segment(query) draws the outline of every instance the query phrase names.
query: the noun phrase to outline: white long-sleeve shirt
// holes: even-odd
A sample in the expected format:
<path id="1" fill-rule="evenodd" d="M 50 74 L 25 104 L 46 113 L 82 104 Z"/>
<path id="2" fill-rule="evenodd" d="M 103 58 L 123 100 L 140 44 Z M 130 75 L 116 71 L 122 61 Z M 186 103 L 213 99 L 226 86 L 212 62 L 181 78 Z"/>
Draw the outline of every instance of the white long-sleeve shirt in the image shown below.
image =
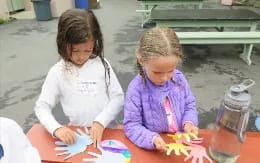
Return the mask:
<path id="1" fill-rule="evenodd" d="M 108 63 L 110 70 L 110 84 L 108 88 L 109 97 L 106 92 L 105 73 L 105 69 L 99 57 L 88 60 L 83 66 L 79 68 L 72 64 L 66 65 L 64 60 L 61 60 L 51 68 L 42 87 L 42 90 L 34 108 L 36 115 L 40 121 L 51 134 L 58 128 L 62 126 L 55 119 L 51 111 L 55 105 L 59 102 L 61 103 L 65 115 L 68 116 L 71 125 L 78 126 L 92 126 L 93 121 L 97 121 L 105 127 L 113 120 L 114 120 L 123 107 L 124 97 L 123 91 L 113 70 L 109 63 Z"/>

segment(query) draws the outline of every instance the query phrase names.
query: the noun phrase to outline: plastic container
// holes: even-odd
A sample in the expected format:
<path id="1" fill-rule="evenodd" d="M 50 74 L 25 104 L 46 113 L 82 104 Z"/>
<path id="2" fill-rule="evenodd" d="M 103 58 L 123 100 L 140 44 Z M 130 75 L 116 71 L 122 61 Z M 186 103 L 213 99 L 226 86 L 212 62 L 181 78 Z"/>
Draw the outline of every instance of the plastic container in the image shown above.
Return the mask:
<path id="1" fill-rule="evenodd" d="M 50 6 L 50 0 L 31 0 L 33 3 L 35 13 L 36 17 L 37 20 L 42 21 L 50 20 L 52 17 Z"/>
<path id="2" fill-rule="evenodd" d="M 76 8 L 87 9 L 89 8 L 88 0 L 75 0 L 75 6 Z"/>
<path id="3" fill-rule="evenodd" d="M 248 88 L 252 87 L 256 82 L 250 79 L 248 79 L 239 84 L 231 86 L 229 90 L 225 93 L 223 101 L 221 103 L 217 116 L 215 125 L 211 139 L 209 147 L 209 153 L 213 159 L 220 163 L 235 163 L 239 157 L 241 148 L 246 139 L 245 134 L 249 118 L 250 110 L 251 96 L 248 91 Z"/>

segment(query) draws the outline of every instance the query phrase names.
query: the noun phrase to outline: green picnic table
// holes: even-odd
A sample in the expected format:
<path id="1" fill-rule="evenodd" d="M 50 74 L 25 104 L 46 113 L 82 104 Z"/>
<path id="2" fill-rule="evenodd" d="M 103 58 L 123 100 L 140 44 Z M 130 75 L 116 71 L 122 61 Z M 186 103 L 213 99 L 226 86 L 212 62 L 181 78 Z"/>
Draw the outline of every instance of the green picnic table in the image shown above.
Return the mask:
<path id="1" fill-rule="evenodd" d="M 152 9 L 156 7 L 160 7 L 164 6 L 168 7 L 169 6 L 179 5 L 194 6 L 194 8 L 198 8 L 198 9 L 202 8 L 202 5 L 204 0 L 138 0 L 141 4 L 141 9 L 136 10 L 136 12 L 140 12 L 142 16 L 141 25 L 143 27 L 145 23 L 149 21 L 149 18 L 151 10 Z"/>
<path id="2" fill-rule="evenodd" d="M 152 8 L 149 19 L 154 22 L 155 22 L 156 26 L 177 27 L 190 27 L 194 28 L 203 27 L 215 28 L 219 30 L 212 30 L 208 31 L 202 30 L 204 28 L 199 28 L 200 30 L 195 32 L 176 32 L 180 40 L 181 44 L 243 44 L 244 46 L 243 52 L 239 55 L 249 66 L 251 63 L 251 55 L 254 44 L 260 43 L 260 31 L 257 31 L 257 26 L 260 21 L 260 15 L 248 9 L 187 9 L 164 9 Z M 232 27 L 227 32 L 223 29 L 227 27 Z"/>

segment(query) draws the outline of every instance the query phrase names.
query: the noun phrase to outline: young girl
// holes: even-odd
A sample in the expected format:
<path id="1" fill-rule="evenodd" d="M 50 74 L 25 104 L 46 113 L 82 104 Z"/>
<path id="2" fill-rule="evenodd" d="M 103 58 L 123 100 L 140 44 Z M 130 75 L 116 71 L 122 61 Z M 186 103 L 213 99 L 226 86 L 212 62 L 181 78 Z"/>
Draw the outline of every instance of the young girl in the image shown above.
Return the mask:
<path id="1" fill-rule="evenodd" d="M 72 9 L 64 12 L 60 17 L 58 25 L 57 42 L 58 52 L 62 59 L 51 68 L 42 87 L 41 93 L 34 109 L 37 117 L 40 121 L 51 134 L 67 144 L 73 144 L 76 140 L 75 136 L 71 130 L 57 122 L 51 112 L 56 103 L 60 102 L 64 112 L 70 121 L 69 125 L 91 127 L 90 131 L 90 135 L 93 139 L 95 147 L 101 140 L 103 131 L 122 109 L 124 97 L 122 89 L 115 74 L 107 60 L 105 60 L 103 52 L 103 38 L 99 24 L 93 12 L 89 10 L 77 9 Z"/>
<path id="2" fill-rule="evenodd" d="M 198 134 L 198 128 L 196 127 L 198 123 L 198 114 L 196 108 L 195 99 L 191 91 L 187 81 L 182 73 L 176 69 L 177 64 L 181 62 L 182 58 L 182 53 L 181 46 L 177 37 L 173 29 L 161 27 L 156 27 L 150 29 L 144 33 L 140 40 L 140 44 L 137 50 L 137 63 L 139 74 L 131 82 L 128 87 L 125 103 L 124 118 L 124 129 L 127 136 L 133 143 L 140 147 L 147 149 L 157 149 L 161 151 L 167 151 L 165 143 L 158 133 L 167 132 L 174 133 L 178 131 L 184 132 Z"/>

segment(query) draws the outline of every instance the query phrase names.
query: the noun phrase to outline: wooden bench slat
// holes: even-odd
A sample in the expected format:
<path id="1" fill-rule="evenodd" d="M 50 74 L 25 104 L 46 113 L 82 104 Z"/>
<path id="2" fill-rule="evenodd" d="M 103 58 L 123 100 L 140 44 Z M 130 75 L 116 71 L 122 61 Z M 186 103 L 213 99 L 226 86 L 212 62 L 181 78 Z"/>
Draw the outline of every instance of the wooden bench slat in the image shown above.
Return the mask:
<path id="1" fill-rule="evenodd" d="M 235 39 L 237 40 L 231 39 L 214 39 L 207 38 L 203 39 L 180 39 L 180 43 L 183 44 L 197 45 L 208 44 L 255 44 L 260 43 L 260 40 L 258 39 Z"/>
<path id="2" fill-rule="evenodd" d="M 176 32 L 181 44 L 253 44 L 260 43 L 260 32 Z"/>
<path id="3" fill-rule="evenodd" d="M 184 38 L 236 38 L 234 39 L 239 38 L 258 38 L 260 41 L 260 32 L 254 32 L 248 31 L 250 32 L 177 32 L 179 37 Z"/>
<path id="4" fill-rule="evenodd" d="M 165 21 L 170 21 L 189 20 L 260 20 L 260 15 L 250 10 L 246 9 L 195 9 L 159 9 L 155 8 L 151 10 L 151 12 L 150 19 L 156 21 L 162 21 L 167 20 Z"/>
<path id="5" fill-rule="evenodd" d="M 203 44 L 243 44 L 244 46 L 243 52 L 240 54 L 240 58 L 244 61 L 249 65 L 251 65 L 252 61 L 251 60 L 251 55 L 253 47 L 253 44 L 260 43 L 260 32 L 252 32 L 248 31 L 250 32 L 176 32 L 181 44 L 192 44 L 196 45 Z"/>

